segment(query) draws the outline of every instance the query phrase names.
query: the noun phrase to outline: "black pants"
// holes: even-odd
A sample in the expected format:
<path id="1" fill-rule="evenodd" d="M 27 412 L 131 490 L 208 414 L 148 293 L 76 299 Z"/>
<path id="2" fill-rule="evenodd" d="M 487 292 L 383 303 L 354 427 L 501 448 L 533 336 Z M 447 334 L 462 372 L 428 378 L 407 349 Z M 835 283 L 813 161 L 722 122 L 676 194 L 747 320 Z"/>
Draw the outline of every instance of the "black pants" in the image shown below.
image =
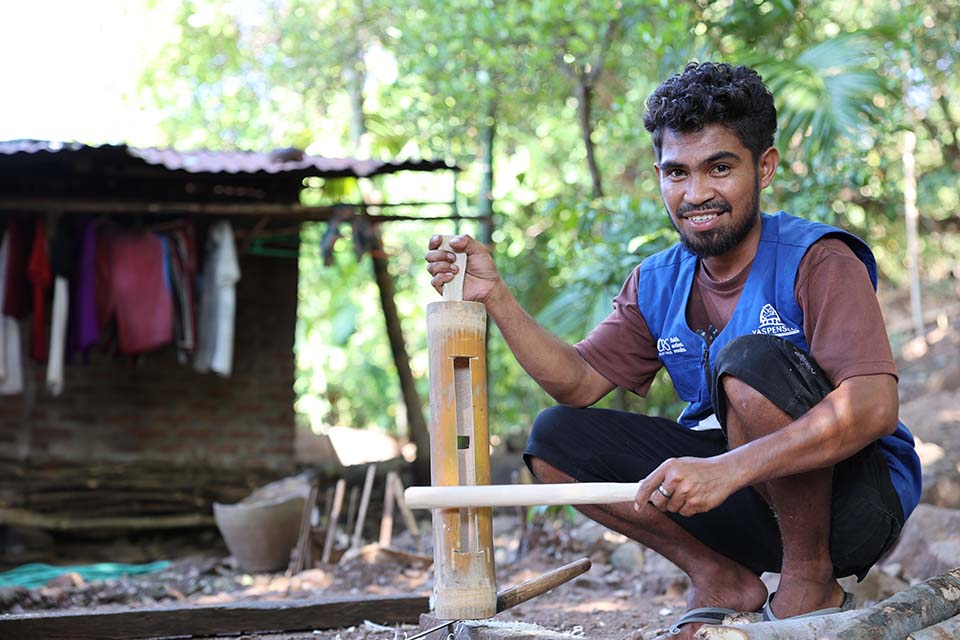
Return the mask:
<path id="1" fill-rule="evenodd" d="M 729 450 L 724 430 L 692 431 L 668 419 L 611 410 L 557 406 L 540 413 L 533 426 L 523 458 L 537 457 L 581 482 L 639 482 L 668 458 L 685 456 L 712 457 Z M 904 522 L 900 501 L 892 485 L 887 462 L 875 442 L 835 466 L 831 514 L 830 550 L 836 578 L 856 574 L 861 580 L 872 565 L 893 545 Z M 720 424 L 725 426 L 726 400 L 719 377 L 728 374 L 751 386 L 794 419 L 821 401 L 832 389 L 828 379 L 810 355 L 777 336 L 745 335 L 724 346 L 716 358 L 712 384 L 713 401 Z M 668 513 L 671 518 L 707 546 L 757 572 L 780 572 L 783 554 L 781 537 L 774 512 L 757 492 L 749 486 L 732 494 L 722 505 L 708 512 L 689 517 Z"/>

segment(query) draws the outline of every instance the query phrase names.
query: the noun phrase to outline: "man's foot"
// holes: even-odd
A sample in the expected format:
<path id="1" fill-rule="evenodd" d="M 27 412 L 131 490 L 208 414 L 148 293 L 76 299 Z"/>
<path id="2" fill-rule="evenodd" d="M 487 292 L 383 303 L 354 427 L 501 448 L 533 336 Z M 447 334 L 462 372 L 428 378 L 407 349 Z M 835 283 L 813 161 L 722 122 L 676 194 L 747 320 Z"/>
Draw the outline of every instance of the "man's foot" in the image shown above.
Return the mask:
<path id="1" fill-rule="evenodd" d="M 687 611 L 703 608 L 725 609 L 737 612 L 758 612 L 767 600 L 767 588 L 756 575 L 743 567 L 738 568 L 720 573 L 701 573 L 694 579 L 688 596 Z M 692 620 L 677 627 L 678 634 L 671 636 L 680 640 L 693 640 L 696 631 L 706 623 Z M 711 621 L 715 624 L 723 620 Z"/>
<path id="2" fill-rule="evenodd" d="M 846 594 L 837 581 L 832 579 L 824 583 L 807 580 L 795 579 L 790 579 L 786 576 L 781 576 L 781 581 L 777 591 L 768 604 L 768 608 L 775 619 L 783 619 L 826 609 L 841 608 L 847 602 Z"/>

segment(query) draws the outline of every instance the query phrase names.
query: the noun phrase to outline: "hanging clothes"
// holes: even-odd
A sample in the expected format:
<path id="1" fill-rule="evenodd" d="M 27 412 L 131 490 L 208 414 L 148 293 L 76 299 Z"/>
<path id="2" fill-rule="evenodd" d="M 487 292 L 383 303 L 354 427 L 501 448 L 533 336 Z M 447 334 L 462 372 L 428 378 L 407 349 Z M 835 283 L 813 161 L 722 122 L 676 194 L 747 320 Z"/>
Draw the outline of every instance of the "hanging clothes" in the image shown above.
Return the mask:
<path id="1" fill-rule="evenodd" d="M 58 396 L 62 393 L 64 378 L 64 360 L 69 314 L 69 283 L 76 270 L 77 239 L 75 226 L 69 221 L 62 219 L 57 224 L 53 236 L 50 254 L 50 264 L 54 277 L 54 291 L 51 317 L 50 340 L 46 381 L 47 387 L 52 395 Z"/>
<path id="2" fill-rule="evenodd" d="M 19 325 L 16 319 L 0 312 L 0 395 L 10 395 L 22 393 L 23 389 L 23 364 L 21 354 Z M 0 242 L 0 300 L 5 300 L 11 242 L 11 234 L 8 229 Z"/>
<path id="3" fill-rule="evenodd" d="M 198 343 L 193 367 L 200 372 L 213 371 L 225 377 L 230 376 L 232 369 L 235 312 L 235 286 L 241 277 L 231 225 L 225 221 L 214 224 L 208 233 L 206 261 L 204 265 L 198 329 Z"/>
<path id="4" fill-rule="evenodd" d="M 170 234 L 171 251 L 170 255 L 171 279 L 174 307 L 174 334 L 177 350 L 178 361 L 185 363 L 192 357 L 196 349 L 196 318 L 193 283 L 197 273 L 197 258 L 193 224 L 185 224 L 183 228 L 175 230 Z"/>
<path id="5" fill-rule="evenodd" d="M 30 282 L 27 277 L 27 264 L 29 256 L 30 246 L 29 228 L 27 224 L 17 219 L 11 219 L 8 225 L 6 234 L 10 239 L 9 243 L 2 313 L 20 320 L 30 314 L 32 301 Z"/>
<path id="6" fill-rule="evenodd" d="M 33 241 L 27 268 L 27 275 L 32 287 L 32 305 L 31 356 L 37 363 L 44 363 L 47 359 L 49 343 L 47 306 L 48 292 L 53 283 L 53 278 L 47 248 L 47 241 L 44 220 L 38 219 L 35 224 Z"/>
<path id="7" fill-rule="evenodd" d="M 75 260 L 75 269 L 71 281 L 69 323 L 66 356 L 67 362 L 71 362 L 76 354 L 85 354 L 98 341 L 100 336 L 96 303 L 96 257 L 97 245 L 95 224 L 88 219 L 80 223 L 79 234 L 79 246 Z"/>
<path id="8" fill-rule="evenodd" d="M 172 299 L 164 281 L 163 245 L 160 239 L 153 233 L 110 231 L 98 235 L 96 260 L 97 270 L 96 293 L 97 318 L 101 329 L 116 316 L 119 347 L 122 353 L 137 354 L 158 348 L 172 341 Z"/>

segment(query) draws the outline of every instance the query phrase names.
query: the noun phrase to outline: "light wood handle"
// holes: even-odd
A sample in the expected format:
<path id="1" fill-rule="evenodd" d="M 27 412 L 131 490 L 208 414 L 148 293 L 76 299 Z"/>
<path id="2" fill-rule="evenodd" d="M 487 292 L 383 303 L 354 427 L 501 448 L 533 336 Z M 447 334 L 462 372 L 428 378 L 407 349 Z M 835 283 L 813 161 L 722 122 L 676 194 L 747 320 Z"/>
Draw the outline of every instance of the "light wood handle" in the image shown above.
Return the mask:
<path id="1" fill-rule="evenodd" d="M 459 270 L 454 274 L 454 278 L 443 286 L 443 299 L 446 301 L 463 301 L 463 288 L 466 271 L 466 265 L 467 257 L 465 253 L 460 252 L 456 252 L 449 246 L 449 241 L 457 236 L 450 235 L 442 235 L 439 249 L 454 253 L 456 257 L 455 263 Z"/>
<path id="2" fill-rule="evenodd" d="M 558 484 L 535 484 L 410 487 L 403 493 L 408 507 L 422 509 L 440 509 L 474 507 L 495 507 L 545 505 L 602 504 L 634 501 L 638 487 L 638 483 L 562 483 Z"/>
<path id="3" fill-rule="evenodd" d="M 538 577 L 527 580 L 500 591 L 497 595 L 497 613 L 501 612 L 547 592 L 556 587 L 584 573 L 590 569 L 592 565 L 590 558 L 583 558 L 546 573 Z"/>

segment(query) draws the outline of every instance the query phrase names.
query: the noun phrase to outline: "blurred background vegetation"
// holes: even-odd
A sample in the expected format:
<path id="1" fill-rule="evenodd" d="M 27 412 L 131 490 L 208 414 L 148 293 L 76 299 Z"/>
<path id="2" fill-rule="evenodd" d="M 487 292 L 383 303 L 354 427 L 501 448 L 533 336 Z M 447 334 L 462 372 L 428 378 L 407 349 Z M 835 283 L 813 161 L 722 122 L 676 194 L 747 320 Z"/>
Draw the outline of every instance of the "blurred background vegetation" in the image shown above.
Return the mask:
<path id="1" fill-rule="evenodd" d="M 190 0 L 175 4 L 154 0 L 157 16 L 170 22 L 168 41 L 142 79 L 140 98 L 161 111 L 167 144 L 179 148 L 304 149 L 317 155 L 410 156 L 453 160 L 464 169 L 456 181 L 457 210 L 465 216 L 493 214 L 492 230 L 467 222 L 417 222 L 384 224 L 383 235 L 411 364 L 425 408 L 427 395 L 424 308 L 434 298 L 422 260 L 428 236 L 437 232 L 468 232 L 491 241 L 503 275 L 527 309 L 566 340 L 577 340 L 607 313 L 613 296 L 638 260 L 674 241 L 658 192 L 649 137 L 642 127 L 643 101 L 656 85 L 694 59 L 754 65 L 774 92 L 780 116 L 781 171 L 760 206 L 837 224 L 869 240 L 878 255 L 886 299 L 905 299 L 913 265 L 924 300 L 955 299 L 960 266 L 960 1 L 619 0 L 608 2 L 557 0 Z M 302 233 L 297 387 L 299 412 L 316 427 L 338 424 L 406 432 L 407 421 L 368 255 L 357 260 L 345 224 L 330 266 L 324 266 L 319 247 L 328 225 L 315 225 Z M 519 369 L 494 328 L 489 346 L 491 431 L 501 434 L 521 433 L 550 401 Z M 367 186 L 315 181 L 303 195 L 307 204 L 358 201 L 372 193 L 389 201 L 449 200 L 454 188 L 448 175 L 427 178 L 395 176 Z M 604 403 L 669 415 L 679 410 L 670 387 L 660 381 L 646 400 L 614 393 Z M 917 260 L 911 262 L 907 234 L 913 179 L 918 220 Z M 895 343 L 915 330 L 909 323 L 890 327 Z"/>

